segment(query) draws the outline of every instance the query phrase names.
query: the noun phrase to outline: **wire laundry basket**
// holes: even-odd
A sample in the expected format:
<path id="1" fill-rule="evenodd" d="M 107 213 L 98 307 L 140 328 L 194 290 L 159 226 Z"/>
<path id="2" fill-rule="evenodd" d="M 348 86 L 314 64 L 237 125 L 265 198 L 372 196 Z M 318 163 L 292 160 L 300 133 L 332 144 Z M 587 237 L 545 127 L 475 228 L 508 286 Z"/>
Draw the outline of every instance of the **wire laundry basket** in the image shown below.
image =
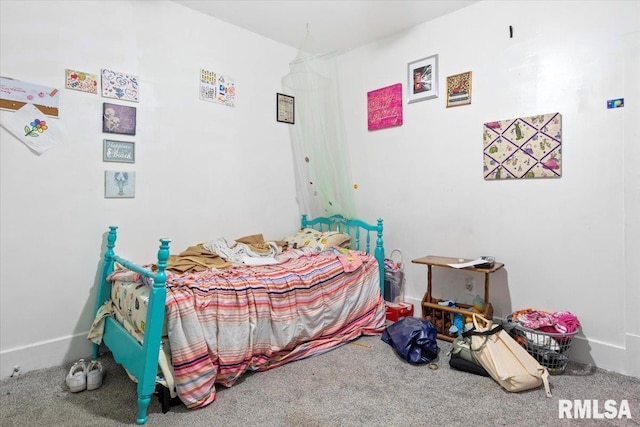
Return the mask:
<path id="1" fill-rule="evenodd" d="M 569 354 L 573 337 L 577 334 L 578 330 L 568 333 L 553 333 L 527 328 L 512 320 L 512 316 L 508 316 L 505 328 L 514 339 L 522 346 L 543 366 L 547 368 L 550 375 L 558 375 L 563 373 L 569 360 Z"/>

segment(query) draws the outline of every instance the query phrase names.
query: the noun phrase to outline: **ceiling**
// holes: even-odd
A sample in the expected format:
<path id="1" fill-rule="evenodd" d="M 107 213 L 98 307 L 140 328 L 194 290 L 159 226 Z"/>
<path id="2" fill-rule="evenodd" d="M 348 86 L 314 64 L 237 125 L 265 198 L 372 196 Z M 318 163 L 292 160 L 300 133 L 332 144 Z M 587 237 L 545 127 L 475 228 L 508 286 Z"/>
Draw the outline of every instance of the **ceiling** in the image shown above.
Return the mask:
<path id="1" fill-rule="evenodd" d="M 304 41 L 307 29 L 317 48 L 335 50 L 342 53 L 360 47 L 376 40 L 390 36 L 406 29 L 460 9 L 478 2 L 469 0 L 425 0 L 421 1 L 345 0 L 309 0 L 305 1 L 259 0 L 174 0 L 174 2 L 239 27 L 292 47 L 299 48 Z"/>

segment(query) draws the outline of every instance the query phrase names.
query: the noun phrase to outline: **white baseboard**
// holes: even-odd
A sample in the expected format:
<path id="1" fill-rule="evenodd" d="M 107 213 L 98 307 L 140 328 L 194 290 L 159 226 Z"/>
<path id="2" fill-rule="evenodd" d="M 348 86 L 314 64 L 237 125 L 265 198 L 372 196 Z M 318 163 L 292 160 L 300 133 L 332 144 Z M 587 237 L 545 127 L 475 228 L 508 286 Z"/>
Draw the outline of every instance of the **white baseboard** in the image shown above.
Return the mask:
<path id="1" fill-rule="evenodd" d="M 13 375 L 14 367 L 19 366 L 19 375 L 30 371 L 60 366 L 81 358 L 90 359 L 92 349 L 91 344 L 87 339 L 87 331 L 79 334 L 41 342 L 0 352 L 0 378 L 4 379 Z M 629 376 L 640 378 L 640 335 L 626 334 L 626 343 L 624 347 L 579 337 L 573 338 L 570 356 L 571 360 L 592 365 L 599 368 Z M 421 317 L 420 300 L 409 298 L 405 301 L 414 304 L 414 317 Z"/>
<path id="2" fill-rule="evenodd" d="M 633 377 L 640 378 L 640 347 L 640 336 L 627 333 L 625 346 L 619 346 L 609 343 L 589 339 L 582 337 L 575 337 L 571 343 L 570 356 L 570 360 L 595 366 L 601 369 L 614 372 Z M 414 317 L 421 317 L 421 300 L 413 298 L 407 297 L 405 301 L 414 304 Z"/>
<path id="3" fill-rule="evenodd" d="M 88 331 L 78 334 L 57 339 L 44 341 L 29 345 L 6 350 L 0 352 L 0 378 L 4 379 L 10 377 L 14 372 L 14 367 L 18 367 L 19 370 L 18 375 L 31 371 L 65 365 L 68 362 L 77 360 L 81 358 L 89 359 L 91 357 L 92 347 L 91 343 L 87 338 Z"/>

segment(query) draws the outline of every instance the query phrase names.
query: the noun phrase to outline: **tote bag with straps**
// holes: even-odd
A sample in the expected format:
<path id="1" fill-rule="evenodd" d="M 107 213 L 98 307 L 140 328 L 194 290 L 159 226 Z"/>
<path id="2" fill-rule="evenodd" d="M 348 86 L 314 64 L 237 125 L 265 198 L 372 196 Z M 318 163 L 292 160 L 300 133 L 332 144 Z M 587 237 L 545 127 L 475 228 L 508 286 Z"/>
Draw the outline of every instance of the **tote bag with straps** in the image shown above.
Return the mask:
<path id="1" fill-rule="evenodd" d="M 548 380 L 549 374 L 546 368 L 541 365 L 503 329 L 501 325 L 493 325 L 491 321 L 478 314 L 474 313 L 473 318 L 474 327 L 468 331 L 464 332 L 463 336 L 471 338 L 470 348 L 473 355 L 478 362 L 490 375 L 496 381 L 506 390 L 512 392 L 517 392 L 536 388 L 543 384 L 548 398 L 552 396 Z"/>

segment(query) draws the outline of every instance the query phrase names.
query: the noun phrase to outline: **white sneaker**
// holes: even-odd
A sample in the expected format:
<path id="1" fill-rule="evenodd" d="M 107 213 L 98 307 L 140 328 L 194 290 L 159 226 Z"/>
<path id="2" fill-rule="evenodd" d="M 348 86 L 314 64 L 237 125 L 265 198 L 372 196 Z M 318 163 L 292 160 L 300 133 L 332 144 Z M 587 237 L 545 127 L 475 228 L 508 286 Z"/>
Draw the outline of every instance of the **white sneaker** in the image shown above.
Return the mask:
<path id="1" fill-rule="evenodd" d="M 92 360 L 89 364 L 87 369 L 86 380 L 86 386 L 87 390 L 94 390 L 100 387 L 102 384 L 104 374 L 103 369 L 102 363 L 96 360 Z"/>
<path id="2" fill-rule="evenodd" d="M 73 364 L 66 378 L 66 382 L 71 392 L 79 392 L 85 390 L 87 385 L 86 366 L 83 359 L 81 359 L 77 362 Z"/>

